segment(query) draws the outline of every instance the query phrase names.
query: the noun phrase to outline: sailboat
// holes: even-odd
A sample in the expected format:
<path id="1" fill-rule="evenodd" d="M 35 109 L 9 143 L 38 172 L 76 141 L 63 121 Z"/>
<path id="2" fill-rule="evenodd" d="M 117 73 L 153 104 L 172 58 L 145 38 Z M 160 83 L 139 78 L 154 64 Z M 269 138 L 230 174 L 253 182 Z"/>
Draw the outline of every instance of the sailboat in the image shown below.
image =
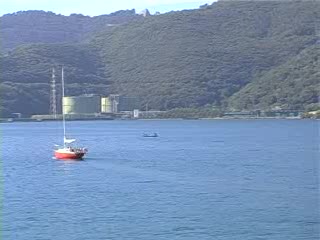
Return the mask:
<path id="1" fill-rule="evenodd" d="M 65 95 L 64 90 L 64 70 L 62 67 L 62 110 L 63 130 L 63 136 L 64 134 L 63 143 L 63 147 L 60 147 L 54 151 L 54 155 L 56 159 L 66 160 L 73 159 L 83 159 L 83 158 L 87 152 L 87 148 L 83 148 L 73 147 L 72 144 L 77 140 L 75 139 L 68 139 L 66 136 L 66 132 L 65 115 L 63 105 L 63 100 Z"/>

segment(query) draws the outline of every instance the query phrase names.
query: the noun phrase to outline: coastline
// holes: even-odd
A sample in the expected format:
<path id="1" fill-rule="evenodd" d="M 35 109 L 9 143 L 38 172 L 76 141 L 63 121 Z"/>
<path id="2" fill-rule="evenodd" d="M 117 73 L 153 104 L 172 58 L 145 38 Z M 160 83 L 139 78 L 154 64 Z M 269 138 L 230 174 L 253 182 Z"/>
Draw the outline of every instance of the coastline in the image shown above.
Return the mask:
<path id="1" fill-rule="evenodd" d="M 126 121 L 168 121 L 172 120 L 187 121 L 207 121 L 228 120 L 320 120 L 318 119 L 313 118 L 291 117 L 252 117 L 244 118 L 246 117 L 241 118 L 235 117 L 234 118 L 230 117 L 217 117 L 215 118 L 136 118 L 138 119 L 130 118 L 123 119 L 119 118 L 112 118 L 114 119 L 106 118 L 82 118 L 68 119 L 65 121 L 111 121 L 115 120 Z M 0 118 L 0 123 L 7 123 L 28 122 L 51 122 L 62 121 L 59 119 L 41 119 L 23 118 L 19 118 L 15 119 L 11 118 Z"/>

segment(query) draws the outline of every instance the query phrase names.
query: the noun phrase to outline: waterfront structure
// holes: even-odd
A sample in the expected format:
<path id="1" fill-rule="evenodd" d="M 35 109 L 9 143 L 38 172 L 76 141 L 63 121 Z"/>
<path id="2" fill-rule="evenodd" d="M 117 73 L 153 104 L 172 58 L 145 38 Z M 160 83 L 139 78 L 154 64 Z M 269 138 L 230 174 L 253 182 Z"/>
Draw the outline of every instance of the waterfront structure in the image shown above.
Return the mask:
<path id="1" fill-rule="evenodd" d="M 118 107 L 120 95 L 114 94 L 113 94 L 109 96 L 110 100 L 112 103 L 112 113 L 118 113 Z"/>
<path id="2" fill-rule="evenodd" d="M 68 96 L 63 98 L 63 113 L 66 114 L 96 114 L 101 112 L 101 97 L 97 95 L 89 94 L 84 94 L 86 95 L 74 96 Z"/>
<path id="3" fill-rule="evenodd" d="M 137 109 L 139 109 L 139 103 L 138 99 L 139 98 L 122 96 L 114 94 L 112 94 L 108 97 L 102 97 L 101 100 L 101 113 L 109 113 L 128 112 L 132 112 Z"/>
<path id="4" fill-rule="evenodd" d="M 101 100 L 101 113 L 113 113 L 113 104 L 112 100 L 108 97 L 102 97 Z"/>
<path id="5" fill-rule="evenodd" d="M 278 118 L 289 117 L 301 117 L 304 111 L 302 110 L 283 109 L 282 109 L 278 109 L 274 110 L 266 111 L 261 111 L 260 117 L 274 117 Z"/>
<path id="6" fill-rule="evenodd" d="M 233 111 L 235 112 L 227 112 L 223 114 L 223 117 L 228 118 L 254 118 L 259 117 L 260 113 L 259 111 L 243 111 L 239 112 Z"/>
<path id="7" fill-rule="evenodd" d="M 133 112 L 133 118 L 139 118 L 140 115 L 140 111 L 137 109 L 136 108 Z"/>
<path id="8" fill-rule="evenodd" d="M 277 108 L 276 109 L 270 110 L 257 110 L 253 111 L 229 112 L 224 113 L 223 116 L 226 118 L 298 118 L 302 116 L 303 111 L 301 110 L 281 109 Z"/>
<path id="9" fill-rule="evenodd" d="M 134 97 L 132 97 L 120 96 L 119 98 L 118 111 L 122 112 L 129 111 L 134 111 L 135 109 L 139 109 L 139 102 L 138 98 Z"/>

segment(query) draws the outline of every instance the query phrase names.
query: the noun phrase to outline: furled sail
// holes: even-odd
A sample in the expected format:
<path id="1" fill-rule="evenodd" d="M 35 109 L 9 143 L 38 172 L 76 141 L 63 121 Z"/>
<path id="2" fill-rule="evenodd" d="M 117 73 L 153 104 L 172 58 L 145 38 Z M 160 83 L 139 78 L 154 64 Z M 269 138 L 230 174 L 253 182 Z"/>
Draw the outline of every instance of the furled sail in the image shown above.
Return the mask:
<path id="1" fill-rule="evenodd" d="M 76 139 L 70 139 L 64 138 L 64 143 L 68 143 L 68 144 L 72 143 L 76 141 Z"/>

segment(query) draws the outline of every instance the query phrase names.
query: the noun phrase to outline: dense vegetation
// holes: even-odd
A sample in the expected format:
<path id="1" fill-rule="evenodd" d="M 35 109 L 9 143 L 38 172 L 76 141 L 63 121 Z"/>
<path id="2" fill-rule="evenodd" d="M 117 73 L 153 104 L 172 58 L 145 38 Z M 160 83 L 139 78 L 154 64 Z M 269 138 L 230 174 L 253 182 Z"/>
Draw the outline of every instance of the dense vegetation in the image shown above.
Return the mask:
<path id="1" fill-rule="evenodd" d="M 226 106 L 227 99 L 248 83 L 252 81 L 255 75 L 263 71 L 267 71 L 284 63 L 309 46 L 315 44 L 317 38 L 316 33 L 317 15 L 320 10 L 320 4 L 316 2 L 251 2 L 219 2 L 200 10 L 176 12 L 153 17 L 104 32 L 94 39 L 93 45 L 102 50 L 103 57 L 106 61 L 106 68 L 108 73 L 114 81 L 113 87 L 116 92 L 139 96 L 145 102 L 157 109 L 169 109 L 179 107 L 197 107 L 209 104 L 217 106 Z"/>
<path id="2" fill-rule="evenodd" d="M 107 27 L 81 44 L 72 45 L 46 44 L 23 46 L 0 56 L 1 73 L 2 104 L 3 113 L 18 111 L 27 114 L 48 112 L 50 73 L 52 66 L 65 65 L 70 95 L 84 92 L 106 94 L 110 92 L 139 97 L 142 106 L 148 105 L 150 109 L 166 110 L 180 108 L 208 108 L 265 109 L 275 106 L 299 109 L 308 107 L 317 102 L 318 52 L 318 41 L 320 3 L 315 1 L 267 2 L 268 1 L 244 2 L 221 1 L 208 6 L 202 6 L 199 10 L 184 11 L 133 19 L 128 23 L 119 26 Z"/>
<path id="3" fill-rule="evenodd" d="M 111 14 L 94 17 L 85 16 L 80 14 L 72 14 L 69 16 L 58 15 L 51 12 L 39 11 L 23 11 L 5 15 L 0 18 L 0 38 L 2 51 L 3 50 L 7 51 L 22 44 L 37 43 L 73 43 L 82 41 L 93 34 L 98 32 L 104 28 L 126 23 L 137 19 L 141 19 L 143 17 L 136 14 L 135 10 L 129 10 L 125 11 L 119 11 Z"/>
<path id="4" fill-rule="evenodd" d="M 230 105 L 237 109 L 266 109 L 274 107 L 279 107 L 287 109 L 300 109 L 313 110 L 313 108 L 318 101 L 320 90 L 320 62 L 319 57 L 320 51 L 320 46 L 314 46 L 307 49 L 289 61 L 271 70 L 256 77 L 256 79 L 243 88 L 233 96 L 230 98 Z"/>
<path id="5" fill-rule="evenodd" d="M 65 67 L 66 90 L 66 94 L 75 95 L 89 93 L 108 94 L 108 87 L 109 83 L 104 73 L 102 62 L 95 50 L 87 46 L 77 45 L 42 45 L 21 46 L 8 55 L 0 56 L 0 65 L 3 70 L 1 74 L 1 99 L 2 113 L 5 115 L 13 111 L 25 114 L 48 113 L 50 84 L 53 67 L 56 71 L 57 90 L 60 90 L 61 74 L 61 66 Z"/>

